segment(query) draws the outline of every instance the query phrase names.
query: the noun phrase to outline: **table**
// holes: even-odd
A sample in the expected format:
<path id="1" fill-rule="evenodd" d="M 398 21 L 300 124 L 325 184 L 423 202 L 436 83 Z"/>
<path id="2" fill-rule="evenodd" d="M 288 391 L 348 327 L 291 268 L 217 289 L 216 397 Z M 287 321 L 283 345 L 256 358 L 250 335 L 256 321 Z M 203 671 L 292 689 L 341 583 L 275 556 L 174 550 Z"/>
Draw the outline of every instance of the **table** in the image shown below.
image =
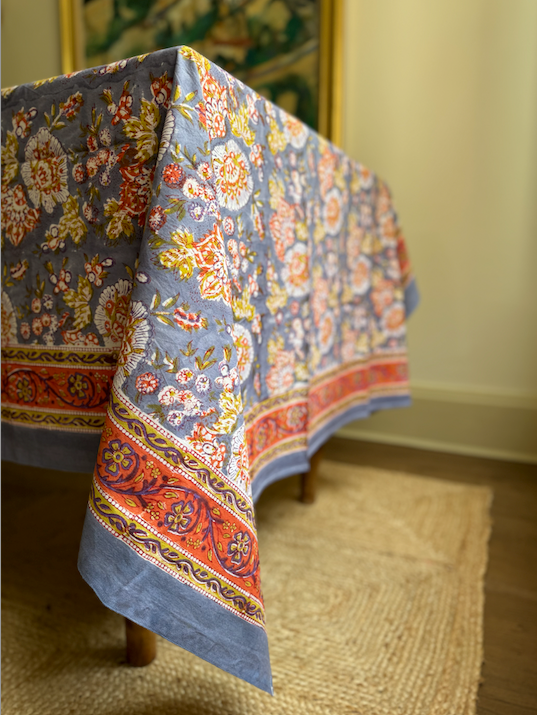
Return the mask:
<path id="1" fill-rule="evenodd" d="M 409 405 L 405 320 L 419 299 L 388 187 L 373 173 L 191 49 L 179 47 L 4 91 L 2 115 L 2 445 L 4 458 L 24 464 L 94 473 L 78 568 L 106 606 L 260 688 L 272 692 L 253 503 L 268 483 L 307 470 L 310 456 L 341 426 L 376 410 Z"/>

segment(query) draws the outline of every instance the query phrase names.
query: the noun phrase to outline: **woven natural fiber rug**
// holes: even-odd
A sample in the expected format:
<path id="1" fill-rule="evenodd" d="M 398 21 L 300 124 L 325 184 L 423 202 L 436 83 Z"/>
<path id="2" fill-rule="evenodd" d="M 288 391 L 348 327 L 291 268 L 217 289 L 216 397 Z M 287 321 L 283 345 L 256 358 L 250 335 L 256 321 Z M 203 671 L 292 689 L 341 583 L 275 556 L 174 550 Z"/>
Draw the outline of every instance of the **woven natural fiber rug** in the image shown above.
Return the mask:
<path id="1" fill-rule="evenodd" d="M 321 466 L 317 502 L 309 507 L 297 502 L 298 482 L 293 478 L 271 486 L 261 498 L 258 513 L 263 582 L 276 696 L 271 697 L 159 638 L 157 660 L 140 670 L 125 665 L 123 619 L 103 607 L 77 574 L 74 566 L 84 507 L 83 487 L 21 494 L 8 502 L 4 518 L 3 715 L 278 715 L 320 714 L 403 715 L 466 715 L 474 712 L 482 658 L 483 585 L 489 532 L 490 490 L 370 468 L 358 468 L 325 461 Z"/>

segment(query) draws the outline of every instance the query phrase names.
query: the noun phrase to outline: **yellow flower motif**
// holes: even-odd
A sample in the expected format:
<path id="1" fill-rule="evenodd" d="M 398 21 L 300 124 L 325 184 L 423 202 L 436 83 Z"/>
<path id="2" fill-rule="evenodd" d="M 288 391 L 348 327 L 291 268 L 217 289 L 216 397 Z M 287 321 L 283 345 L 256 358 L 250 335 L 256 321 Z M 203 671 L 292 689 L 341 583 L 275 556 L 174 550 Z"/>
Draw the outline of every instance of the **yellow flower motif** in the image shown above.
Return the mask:
<path id="1" fill-rule="evenodd" d="M 142 98 L 140 114 L 139 118 L 133 116 L 125 122 L 123 131 L 127 136 L 136 140 L 136 145 L 137 151 L 136 158 L 142 161 L 146 161 L 156 154 L 158 149 L 159 140 L 155 130 L 160 121 L 160 113 L 157 105 Z"/>
<path id="2" fill-rule="evenodd" d="M 356 164 L 353 167 L 351 179 L 349 188 L 352 195 L 356 195 L 360 188 L 360 176 L 357 170 Z"/>
<path id="3" fill-rule="evenodd" d="M 309 368 L 310 374 L 314 374 L 317 369 L 321 359 L 321 353 L 319 349 L 316 345 L 310 346 L 309 361 Z"/>
<path id="4" fill-rule="evenodd" d="M 326 233 L 325 227 L 322 221 L 318 219 L 315 224 L 313 235 L 314 241 L 317 245 L 325 240 Z"/>
<path id="5" fill-rule="evenodd" d="M 372 234 L 365 234 L 360 247 L 361 253 L 367 255 L 371 255 L 373 252 L 373 238 Z"/>
<path id="6" fill-rule="evenodd" d="M 218 419 L 212 427 L 212 431 L 219 434 L 230 434 L 234 428 L 238 418 L 244 409 L 240 392 L 237 394 L 223 390 L 220 396 L 219 405 L 221 411 Z"/>
<path id="7" fill-rule="evenodd" d="M 210 71 L 210 65 L 209 61 L 202 56 L 197 52 L 189 47 L 183 45 L 179 50 L 179 54 L 180 54 L 187 59 L 193 61 L 196 65 L 201 76 L 205 74 Z"/>
<path id="8" fill-rule="evenodd" d="M 288 299 L 288 294 L 286 289 L 282 287 L 275 281 L 271 281 L 270 288 L 270 295 L 267 297 L 266 304 L 269 310 L 273 315 L 277 313 L 279 309 L 284 307 L 287 303 Z"/>
<path id="9" fill-rule="evenodd" d="M 73 324 L 74 328 L 81 329 L 85 327 L 91 323 L 93 318 L 90 303 L 93 296 L 93 289 L 87 277 L 79 276 L 77 290 L 71 289 L 67 290 L 64 294 L 64 302 L 75 311 L 75 318 Z"/>
<path id="10" fill-rule="evenodd" d="M 249 125 L 249 114 L 247 105 L 241 105 L 239 112 L 230 114 L 231 130 L 234 135 L 243 139 L 246 144 L 250 146 L 255 142 L 255 134 L 251 129 Z"/>
<path id="11" fill-rule="evenodd" d="M 274 155 L 285 150 L 287 143 L 286 133 L 280 130 L 277 121 L 274 119 L 270 119 L 270 132 L 266 135 L 271 153 Z"/>
<path id="12" fill-rule="evenodd" d="M 278 354 L 285 349 L 285 344 L 283 336 L 280 335 L 277 339 L 271 338 L 267 344 L 267 357 L 269 365 L 273 365 L 275 362 Z"/>
<path id="13" fill-rule="evenodd" d="M 369 341 L 367 333 L 362 333 L 359 337 L 356 342 L 356 351 L 362 353 L 369 353 Z"/>
<path id="14" fill-rule="evenodd" d="M 273 175 L 269 180 L 269 204 L 272 209 L 276 210 L 279 205 L 281 200 L 285 199 L 285 186 L 282 180 Z"/>
<path id="15" fill-rule="evenodd" d="M 347 186 L 345 175 L 345 166 L 343 162 L 338 164 L 334 173 L 334 183 L 342 192 L 346 190 Z"/>
<path id="16" fill-rule="evenodd" d="M 255 307 L 250 302 L 250 295 L 245 291 L 240 297 L 233 297 L 232 304 L 233 313 L 236 320 L 246 319 L 249 321 L 253 320 L 255 313 Z"/>
<path id="17" fill-rule="evenodd" d="M 305 362 L 296 363 L 295 368 L 295 375 L 298 381 L 307 381 L 309 378 L 308 368 Z"/>
<path id="18" fill-rule="evenodd" d="M 308 232 L 307 225 L 305 221 L 297 221 L 295 225 L 295 230 L 296 238 L 301 241 L 307 241 L 308 237 Z"/>

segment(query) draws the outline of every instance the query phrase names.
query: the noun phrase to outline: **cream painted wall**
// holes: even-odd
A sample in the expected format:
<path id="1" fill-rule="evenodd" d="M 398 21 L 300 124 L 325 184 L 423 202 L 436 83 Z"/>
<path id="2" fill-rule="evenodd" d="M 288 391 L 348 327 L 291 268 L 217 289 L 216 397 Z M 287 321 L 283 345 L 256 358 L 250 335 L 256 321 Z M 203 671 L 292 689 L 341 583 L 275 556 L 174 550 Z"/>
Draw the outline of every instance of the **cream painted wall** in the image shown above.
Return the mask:
<path id="1" fill-rule="evenodd" d="M 58 0 L 2 0 L 1 86 L 7 87 L 57 75 L 61 73 Z"/>
<path id="2" fill-rule="evenodd" d="M 409 327 L 413 378 L 416 384 L 482 392 L 521 395 L 537 394 L 537 62 L 537 2 L 528 0 L 346 0 L 345 151 L 380 173 L 390 184 L 407 238 L 423 300 Z"/>
<path id="3" fill-rule="evenodd" d="M 345 151 L 376 171 L 390 183 L 406 236 L 422 296 L 422 304 L 410 321 L 409 336 L 415 403 L 411 409 L 378 415 L 350 427 L 345 433 L 377 440 L 493 456 L 537 460 L 537 150 L 537 1 L 525 0 L 345 0 Z"/>

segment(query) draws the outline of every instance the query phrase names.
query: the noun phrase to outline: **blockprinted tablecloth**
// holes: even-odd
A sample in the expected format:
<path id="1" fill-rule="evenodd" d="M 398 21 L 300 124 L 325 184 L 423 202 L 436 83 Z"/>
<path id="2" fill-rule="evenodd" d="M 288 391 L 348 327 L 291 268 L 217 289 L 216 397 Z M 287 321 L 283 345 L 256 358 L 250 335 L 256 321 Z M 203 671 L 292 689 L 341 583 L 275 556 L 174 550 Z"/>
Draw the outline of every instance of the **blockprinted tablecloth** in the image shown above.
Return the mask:
<path id="1" fill-rule="evenodd" d="M 388 189 L 382 181 L 311 130 L 190 49 L 183 46 L 2 92 L 2 383 L 3 457 L 24 464 L 95 473 L 78 562 L 82 574 L 106 605 L 220 667 L 265 690 L 272 691 L 253 503 L 266 484 L 308 468 L 308 459 L 339 426 L 377 410 L 409 404 L 405 320 L 419 300 Z"/>

